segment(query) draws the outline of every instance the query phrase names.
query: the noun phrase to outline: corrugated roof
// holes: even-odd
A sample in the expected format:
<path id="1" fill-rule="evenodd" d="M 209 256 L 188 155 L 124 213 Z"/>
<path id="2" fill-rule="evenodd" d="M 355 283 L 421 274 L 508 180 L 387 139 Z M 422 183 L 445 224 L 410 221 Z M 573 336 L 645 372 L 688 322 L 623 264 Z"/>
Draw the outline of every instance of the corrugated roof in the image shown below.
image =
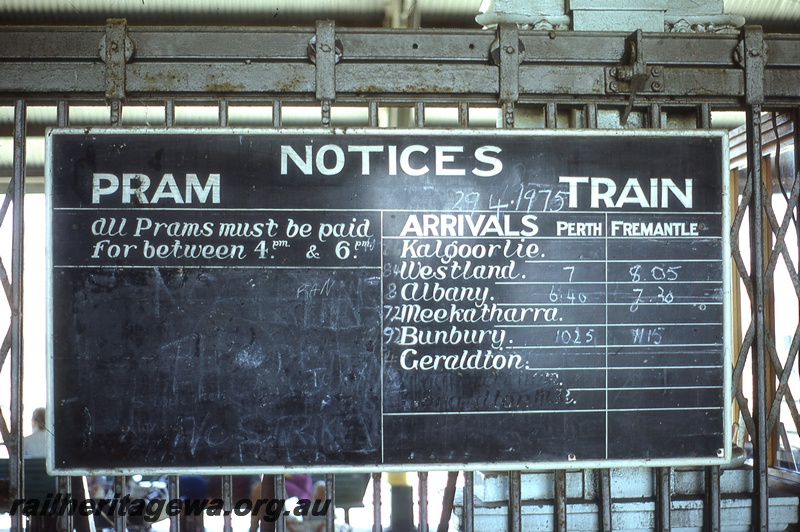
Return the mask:
<path id="1" fill-rule="evenodd" d="M 381 26 L 386 16 L 389 1 L 384 0 L 12 0 L 0 0 L 0 21 L 7 24 L 102 24 L 106 18 L 126 18 L 130 24 L 162 25 L 167 24 L 250 25 L 312 25 L 317 19 L 333 19 L 343 26 Z M 426 20 L 453 25 L 477 27 L 474 18 L 478 13 L 481 0 L 416 0 L 415 8 L 420 10 Z"/>
<path id="2" fill-rule="evenodd" d="M 333 19 L 341 26 L 383 26 L 388 6 L 402 0 L 0 0 L 0 24 L 101 24 L 108 18 L 126 18 L 131 25 L 165 25 L 180 24 L 273 26 L 278 25 L 312 25 L 316 19 Z M 800 32 L 800 0 L 725 0 L 725 12 L 743 15 L 749 23 L 764 25 L 767 31 L 787 31 Z M 404 0 L 407 6 L 412 5 L 420 11 L 423 27 L 446 26 L 478 28 L 474 19 L 479 11 L 481 0 Z"/>
<path id="3" fill-rule="evenodd" d="M 758 24 L 773 32 L 783 31 L 800 32 L 800 1 L 796 0 L 725 0 L 725 8 L 726 12 L 744 15 L 748 24 Z"/>

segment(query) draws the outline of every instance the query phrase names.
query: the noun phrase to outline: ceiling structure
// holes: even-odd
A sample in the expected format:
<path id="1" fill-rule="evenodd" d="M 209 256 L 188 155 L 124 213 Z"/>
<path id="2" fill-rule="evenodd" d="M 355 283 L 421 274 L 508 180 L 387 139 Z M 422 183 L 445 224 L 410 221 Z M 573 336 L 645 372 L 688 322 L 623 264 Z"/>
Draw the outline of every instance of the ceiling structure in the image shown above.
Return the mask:
<path id="1" fill-rule="evenodd" d="M 6 25 L 55 24 L 100 25 L 108 18 L 126 18 L 131 25 L 181 25 L 312 26 L 317 19 L 334 19 L 338 25 L 348 27 L 376 27 L 397 25 L 397 13 L 416 12 L 422 28 L 447 27 L 478 28 L 475 17 L 480 11 L 482 0 L 0 0 L 0 24 Z M 783 32 L 800 33 L 800 0 L 725 0 L 725 12 L 744 16 L 748 24 L 762 25 L 767 33 Z"/>
<path id="2" fill-rule="evenodd" d="M 438 27 L 480 29 L 475 19 L 486 0 L 0 0 L 0 26 L 25 25 L 82 25 L 103 26 L 107 18 L 124 18 L 133 26 L 191 25 L 200 26 L 298 26 L 313 27 L 317 19 L 332 19 L 340 27 L 411 27 L 434 28 Z M 725 0 L 725 12 L 745 17 L 748 24 L 762 24 L 766 33 L 800 33 L 800 0 Z M 56 124 L 55 107 L 34 107 L 28 110 L 29 139 L 27 157 L 30 175 L 41 175 L 44 161 L 43 128 Z M 13 107 L 0 105 L 0 184 L 4 183 L 11 172 Z M 182 125 L 213 125 L 217 123 L 217 108 L 178 108 L 177 118 Z M 134 106 L 124 108 L 123 125 L 145 125 L 163 122 L 163 108 L 151 110 Z M 108 123 L 108 107 L 79 107 L 71 109 L 70 120 L 73 125 Z M 271 118 L 264 109 L 241 108 L 231 111 L 230 123 L 245 126 L 270 123 Z M 308 109 L 284 109 L 284 120 L 297 126 L 317 123 L 319 116 Z M 713 116 L 714 127 L 734 128 L 743 122 L 743 113 L 716 112 Z M 454 127 L 459 123 L 454 109 L 453 117 L 425 116 L 429 123 Z M 484 121 L 490 126 L 499 119 L 495 108 L 485 116 L 471 116 L 471 120 Z M 364 123 L 364 117 L 354 117 L 356 123 Z M 350 112 L 345 108 L 336 112 Z"/>

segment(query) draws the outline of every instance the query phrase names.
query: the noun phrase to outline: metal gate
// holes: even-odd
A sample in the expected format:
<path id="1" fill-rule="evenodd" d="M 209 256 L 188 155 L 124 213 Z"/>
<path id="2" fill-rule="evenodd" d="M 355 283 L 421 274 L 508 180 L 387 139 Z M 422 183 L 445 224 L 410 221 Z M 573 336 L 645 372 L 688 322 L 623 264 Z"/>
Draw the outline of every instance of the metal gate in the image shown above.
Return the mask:
<path id="1" fill-rule="evenodd" d="M 41 187 L 42 166 L 33 150 L 47 125 L 144 125 L 166 127 L 202 123 L 224 127 L 243 124 L 275 128 L 305 127 L 310 119 L 325 128 L 356 125 L 378 127 L 447 125 L 451 127 L 552 128 L 712 128 L 712 112 L 737 110 L 746 112 L 745 160 L 733 225 L 733 257 L 743 290 L 741 298 L 748 308 L 736 345 L 733 392 L 742 424 L 739 431 L 752 441 L 753 529 L 768 530 L 770 473 L 796 483 L 798 476 L 780 472 L 778 452 L 792 456 L 788 435 L 800 430 L 798 363 L 800 332 L 797 323 L 800 282 L 797 250 L 787 245 L 787 235 L 800 233 L 796 212 L 800 188 L 797 151 L 797 121 L 800 116 L 800 36 L 764 35 L 760 27 L 746 27 L 738 34 L 591 33 L 526 31 L 502 23 L 497 31 L 337 29 L 332 22 L 318 22 L 315 28 L 285 29 L 241 28 L 129 28 L 123 20 L 109 20 L 106 27 L 0 28 L 0 103 L 12 118 L 2 131 L 14 156 L 0 217 L 13 236 L 0 268 L 0 275 L 10 312 L 10 325 L 0 350 L 4 384 L 10 388 L 10 411 L 3 409 L 0 430 L 11 460 L 8 497 L 21 498 L 23 483 L 22 437 L 24 193 Z M 655 529 L 670 530 L 676 471 L 662 468 L 655 471 Z M 704 470 L 704 530 L 721 530 L 720 467 Z M 590 476 L 601 530 L 613 530 L 612 472 L 603 469 Z M 522 472 L 508 472 L 507 529 L 522 530 Z M 568 530 L 567 471 L 553 474 L 553 520 L 555 530 Z M 463 529 L 475 531 L 474 472 L 464 474 Z M 419 530 L 429 530 L 427 474 L 419 473 Z M 775 312 L 790 314 L 794 328 L 782 346 L 775 336 Z M 381 530 L 380 472 L 373 476 L 375 530 Z M 775 290 L 788 292 L 792 307 L 775 308 Z M 227 509 L 231 503 L 230 477 L 222 483 Z M 326 475 L 327 491 L 335 496 L 335 475 Z M 784 272 L 790 284 L 776 287 L 777 271 Z M 284 493 L 283 476 L 276 477 L 275 494 Z M 196 114 L 210 109 L 215 118 L 207 122 Z M 13 516 L 13 530 L 22 530 L 22 516 Z M 177 497 L 177 478 L 172 480 L 169 495 Z M 325 530 L 334 530 L 333 514 L 329 514 Z M 125 531 L 124 516 L 117 519 L 116 530 Z M 124 478 L 116 479 L 117 490 L 124 493 Z M 64 517 L 61 529 L 71 529 L 70 517 Z M 752 390 L 741 383 L 752 373 Z M 67 491 L 69 479 L 61 479 L 61 488 Z M 445 493 L 452 504 L 453 489 Z"/>

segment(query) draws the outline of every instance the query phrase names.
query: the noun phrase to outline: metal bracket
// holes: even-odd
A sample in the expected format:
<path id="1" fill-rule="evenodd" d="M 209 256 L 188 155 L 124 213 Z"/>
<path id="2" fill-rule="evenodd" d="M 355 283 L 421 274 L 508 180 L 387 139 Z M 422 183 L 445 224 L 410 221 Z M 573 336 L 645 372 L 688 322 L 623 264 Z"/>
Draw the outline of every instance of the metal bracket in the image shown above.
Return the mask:
<path id="1" fill-rule="evenodd" d="M 647 66 L 642 49 L 642 30 L 638 30 L 626 39 L 626 57 L 618 66 L 605 68 L 606 93 L 629 93 L 633 95 L 640 93 L 659 93 L 665 91 L 665 85 L 663 75 L 663 66 Z"/>
<path id="2" fill-rule="evenodd" d="M 768 58 L 768 51 L 761 26 L 745 26 L 743 30 L 743 36 L 734 52 L 735 59 L 744 69 L 745 85 L 744 89 L 745 101 L 747 105 L 761 105 L 764 101 L 764 72 Z"/>
<path id="3" fill-rule="evenodd" d="M 335 79 L 335 64 L 339 62 L 343 54 L 343 44 L 335 35 L 335 25 L 333 21 L 317 21 L 315 34 L 310 41 L 308 47 L 308 57 L 316 67 L 316 97 L 321 103 L 321 121 L 323 127 L 331 127 L 331 103 L 335 98 L 336 94 Z"/>
<path id="4" fill-rule="evenodd" d="M 105 75 L 105 97 L 110 100 L 121 100 L 125 99 L 126 77 L 126 63 L 132 58 L 135 48 L 134 44 L 127 33 L 127 23 L 125 19 L 107 19 L 106 32 L 99 44 L 99 56 L 106 66 Z"/>
<path id="5" fill-rule="evenodd" d="M 343 55 L 343 46 L 341 41 L 335 37 L 335 25 L 333 21 L 317 21 L 316 28 L 316 33 L 311 39 L 308 45 L 308 57 L 316 66 L 316 98 L 321 101 L 329 101 L 335 99 L 335 64 L 339 62 Z"/>
<path id="6" fill-rule="evenodd" d="M 632 109 L 637 94 L 644 93 L 657 94 L 665 91 L 664 71 L 663 67 L 647 65 L 643 51 L 641 30 L 637 30 L 626 39 L 626 51 L 625 56 L 619 65 L 605 69 L 606 94 L 629 94 L 629 102 L 621 117 L 621 123 L 625 124 Z"/>
<path id="7" fill-rule="evenodd" d="M 498 28 L 498 36 L 490 46 L 490 57 L 493 63 L 499 67 L 499 103 L 515 103 L 519 98 L 519 72 L 525 47 L 519 37 L 519 30 L 516 24 L 506 23 L 499 23 Z"/>

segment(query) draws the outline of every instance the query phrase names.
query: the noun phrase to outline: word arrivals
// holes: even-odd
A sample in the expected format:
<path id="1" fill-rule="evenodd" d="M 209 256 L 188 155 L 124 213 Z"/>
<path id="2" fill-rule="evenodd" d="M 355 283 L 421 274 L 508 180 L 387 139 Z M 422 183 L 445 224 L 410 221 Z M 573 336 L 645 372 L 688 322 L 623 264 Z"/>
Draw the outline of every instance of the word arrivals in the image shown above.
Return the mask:
<path id="1" fill-rule="evenodd" d="M 427 214 L 419 215 L 413 214 L 408 217 L 400 233 L 402 237 L 408 236 L 421 237 L 431 236 L 436 237 L 440 236 L 445 237 L 465 236 L 480 237 L 488 236 L 505 237 L 529 237 L 538 234 L 537 216 L 530 214 L 521 216 L 520 221 L 521 227 L 515 227 L 511 215 L 491 215 L 479 214 L 473 220 L 473 215 L 459 214 Z"/>

